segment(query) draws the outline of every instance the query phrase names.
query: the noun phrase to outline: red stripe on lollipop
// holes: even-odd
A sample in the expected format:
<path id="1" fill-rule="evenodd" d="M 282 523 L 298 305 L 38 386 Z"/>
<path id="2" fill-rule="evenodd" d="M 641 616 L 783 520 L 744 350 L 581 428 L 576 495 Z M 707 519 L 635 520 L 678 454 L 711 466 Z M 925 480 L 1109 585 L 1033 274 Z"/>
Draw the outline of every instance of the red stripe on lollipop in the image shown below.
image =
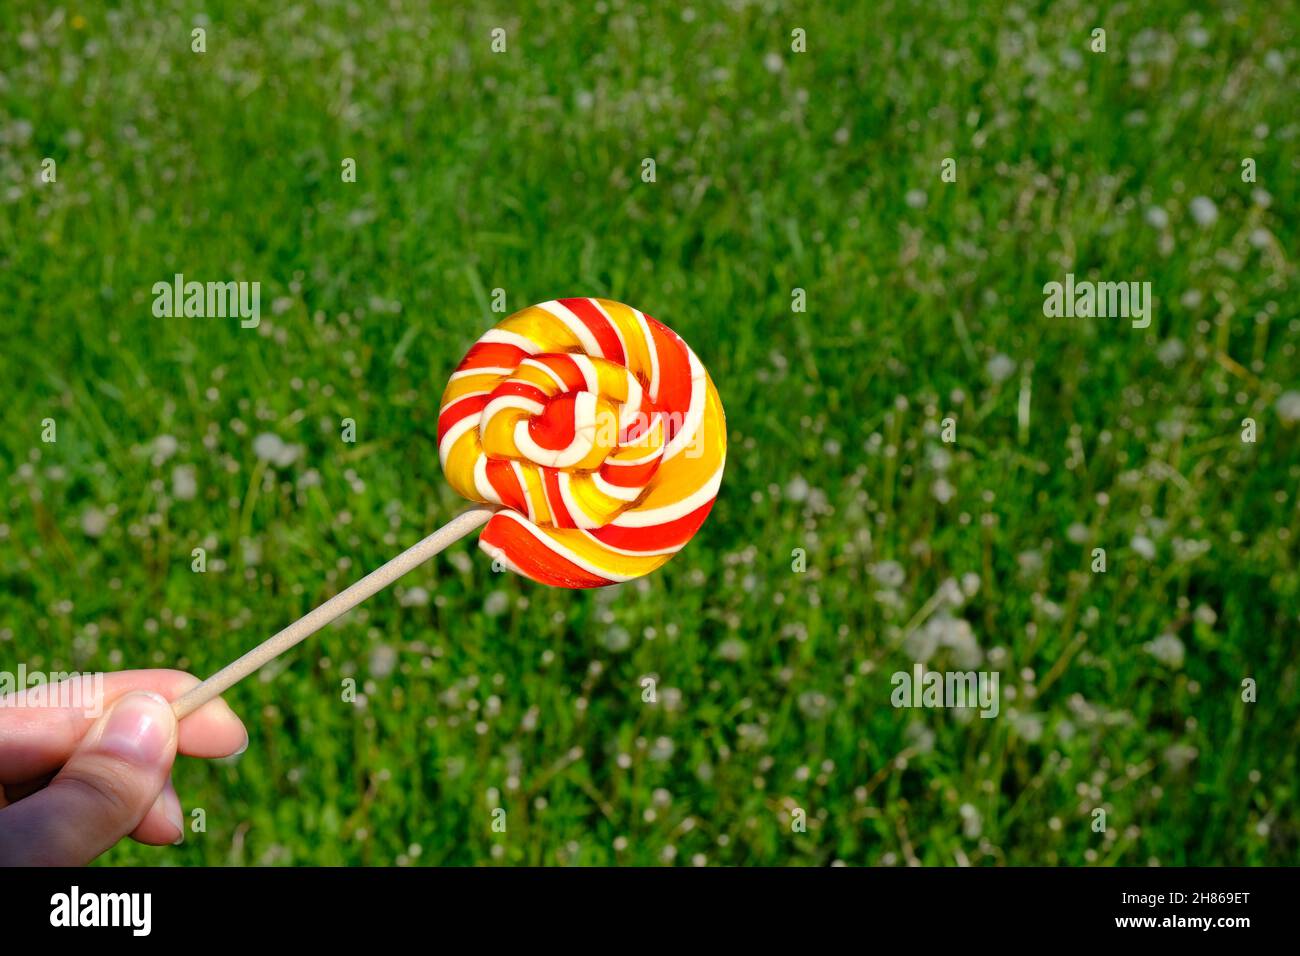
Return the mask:
<path id="1" fill-rule="evenodd" d="M 528 510 L 526 495 L 520 483 L 519 478 L 511 462 L 500 459 L 489 459 L 486 466 L 486 472 L 488 480 L 500 498 L 503 505 L 516 511 L 527 514 Z"/>
<path id="2" fill-rule="evenodd" d="M 702 525 L 713 504 L 712 500 L 682 517 L 665 523 L 644 527 L 622 527 L 615 525 L 608 525 L 590 532 L 596 539 L 607 545 L 628 551 L 654 552 L 684 544 Z"/>
<path id="3" fill-rule="evenodd" d="M 572 357 L 565 353 L 546 353 L 546 354 L 534 356 L 534 360 L 550 368 L 564 384 L 564 391 L 581 391 L 587 388 L 587 381 L 582 371 Z"/>
<path id="4" fill-rule="evenodd" d="M 437 440 L 440 445 L 446 433 L 457 423 L 470 416 L 479 414 L 486 405 L 489 397 L 485 395 L 474 395 L 459 400 L 448 406 L 439 417 L 437 435 Z"/>
<path id="5" fill-rule="evenodd" d="M 554 552 L 521 526 L 511 513 L 499 513 L 490 519 L 480 536 L 480 542 L 490 554 L 501 553 L 525 575 L 547 585 L 571 588 L 588 588 L 605 586 L 615 582 L 592 573 Z"/>
<path id="6" fill-rule="evenodd" d="M 626 360 L 621 342 L 617 332 L 611 323 L 592 300 L 588 298 L 569 298 L 557 300 L 569 309 L 589 329 L 599 345 L 603 357 L 622 365 L 626 365 Z"/>
<path id="7" fill-rule="evenodd" d="M 489 395 L 489 401 L 504 396 L 515 396 L 522 397 L 543 405 L 547 400 L 547 394 L 536 386 L 526 382 L 508 380 L 497 386 Z"/>
<path id="8" fill-rule="evenodd" d="M 647 463 L 623 465 L 615 462 L 607 461 L 600 468 L 600 476 L 611 484 L 626 488 L 640 488 L 645 486 L 650 480 L 658 469 L 662 460 L 660 456 Z"/>
<path id="9" fill-rule="evenodd" d="M 457 368 L 457 372 L 475 368 L 501 368 L 514 369 L 527 354 L 524 350 L 516 346 L 503 343 L 476 343 L 470 350 Z"/>
<path id="10" fill-rule="evenodd" d="M 541 468 L 547 500 L 552 516 L 552 522 L 556 528 L 573 528 L 577 527 L 564 501 L 559 482 L 560 470 L 550 467 Z"/>
<path id="11" fill-rule="evenodd" d="M 530 419 L 528 425 L 530 437 L 541 447 L 550 450 L 562 450 L 568 448 L 575 439 L 575 415 L 576 393 L 565 393 L 555 397 L 546 403 L 542 413 Z"/>
<path id="12" fill-rule="evenodd" d="M 692 392 L 691 370 L 686 346 L 677 335 L 657 321 L 647 316 L 646 320 L 658 355 L 660 375 L 658 393 L 652 397 L 658 407 L 669 413 L 665 418 L 666 430 L 666 440 L 670 440 L 683 423 L 690 407 Z"/>

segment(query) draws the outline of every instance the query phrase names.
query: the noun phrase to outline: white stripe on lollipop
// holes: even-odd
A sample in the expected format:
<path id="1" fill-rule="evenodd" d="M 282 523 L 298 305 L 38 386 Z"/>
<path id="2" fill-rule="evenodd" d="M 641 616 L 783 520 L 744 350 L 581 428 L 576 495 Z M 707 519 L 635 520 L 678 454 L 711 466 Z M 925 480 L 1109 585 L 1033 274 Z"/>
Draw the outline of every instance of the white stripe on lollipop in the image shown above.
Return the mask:
<path id="1" fill-rule="evenodd" d="M 448 429 L 439 445 L 440 462 L 445 471 L 450 451 L 458 439 L 477 425 L 478 421 L 473 415 L 469 415 Z"/>
<path id="2" fill-rule="evenodd" d="M 492 367 L 475 367 L 453 372 L 448 381 L 456 381 L 468 377 L 476 375 L 494 375 L 500 377 L 508 376 L 514 373 L 514 368 Z"/>
<path id="3" fill-rule="evenodd" d="M 567 306 L 556 300 L 551 300 L 538 306 L 564 324 L 575 337 L 587 354 L 599 357 L 604 357 L 597 340 L 591 331 Z"/>
<path id="4" fill-rule="evenodd" d="M 691 396 L 687 413 L 681 427 L 664 448 L 664 462 L 669 461 L 694 440 L 696 433 L 702 426 L 704 417 L 704 408 L 707 391 L 705 384 L 705 370 L 693 351 L 686 347 L 691 377 Z"/>
<path id="5" fill-rule="evenodd" d="M 589 531 L 582 532 L 589 538 L 592 543 L 606 550 L 616 554 L 631 557 L 650 557 L 675 554 L 683 547 L 685 542 L 652 550 L 637 551 L 616 547 L 600 539 Z"/>
<path id="6" fill-rule="evenodd" d="M 652 402 L 658 403 L 660 380 L 660 372 L 658 354 L 655 341 L 651 333 L 644 314 L 638 310 L 632 309 L 634 315 L 640 327 L 645 343 L 651 366 L 651 371 L 649 387 L 649 393 Z"/>
<path id="7" fill-rule="evenodd" d="M 574 523 L 577 527 L 583 529 L 600 527 L 602 523 L 599 519 L 594 519 L 583 509 L 571 490 L 571 475 L 567 472 L 560 472 L 558 479 L 558 484 L 561 497 L 565 507 Z"/>
<path id="8" fill-rule="evenodd" d="M 474 478 L 475 486 L 481 496 L 485 501 L 500 505 L 504 503 L 488 478 L 487 473 L 488 457 L 480 452 L 476 460 L 474 470 Z"/>
<path id="9" fill-rule="evenodd" d="M 525 529 L 545 547 L 591 574 L 612 582 L 618 583 L 630 580 L 640 575 L 624 575 L 597 566 L 576 554 L 570 549 L 512 511 L 500 511 L 496 516 L 514 521 Z"/>
<path id="10" fill-rule="evenodd" d="M 584 378 L 587 392 L 594 394 L 599 393 L 599 377 L 598 372 L 592 360 L 588 355 L 578 354 L 571 354 L 570 357 L 578 367 Z"/>
<path id="11" fill-rule="evenodd" d="M 489 402 L 480 413 L 480 427 L 485 431 L 493 417 L 503 411 L 510 409 L 518 410 L 533 415 L 541 414 L 544 406 L 540 402 L 517 395 L 501 395 Z"/>
<path id="12" fill-rule="evenodd" d="M 594 472 L 590 476 L 596 489 L 601 493 L 615 500 L 626 502 L 636 501 L 644 489 L 643 487 L 617 485 L 608 481 L 598 472 Z"/>
<path id="13" fill-rule="evenodd" d="M 715 498 L 720 485 L 724 465 L 719 465 L 718 469 L 706 484 L 679 502 L 657 508 L 641 510 L 637 509 L 628 510 L 610 523 L 615 526 L 629 528 L 642 528 L 671 522 L 685 516 Z"/>
<path id="14" fill-rule="evenodd" d="M 625 433 L 627 428 L 636 421 L 641 412 L 643 400 L 643 391 L 639 382 L 631 372 L 627 372 L 627 398 L 619 412 L 619 428 L 620 434 Z"/>
<path id="15" fill-rule="evenodd" d="M 528 429 L 528 422 L 522 420 L 516 423 L 514 435 L 515 445 L 526 458 L 540 465 L 556 468 L 566 468 L 575 465 L 590 453 L 595 443 L 596 419 L 596 396 L 588 391 L 575 394 L 574 412 L 575 430 L 573 439 L 565 448 L 559 449 L 544 448 L 535 442 Z"/>
<path id="16" fill-rule="evenodd" d="M 477 342 L 481 344 L 497 344 L 513 346 L 522 350 L 529 355 L 538 354 L 542 348 L 532 340 L 523 335 L 497 328 L 493 328 L 484 333 Z"/>
<path id="17" fill-rule="evenodd" d="M 526 358 L 519 363 L 521 368 L 525 365 L 538 369 L 544 373 L 553 381 L 560 392 L 567 391 L 567 385 L 557 372 L 547 363 L 531 358 Z"/>
<path id="18" fill-rule="evenodd" d="M 588 301 L 609 323 L 617 338 L 624 356 L 625 364 L 629 359 L 629 355 L 626 342 L 624 338 L 621 330 L 613 318 L 603 307 L 597 299 L 589 297 Z"/>
<path id="19" fill-rule="evenodd" d="M 528 517 L 530 521 L 536 521 L 536 513 L 529 492 L 529 486 L 526 480 L 521 463 L 516 460 L 511 459 L 510 463 L 515 474 L 528 512 Z"/>

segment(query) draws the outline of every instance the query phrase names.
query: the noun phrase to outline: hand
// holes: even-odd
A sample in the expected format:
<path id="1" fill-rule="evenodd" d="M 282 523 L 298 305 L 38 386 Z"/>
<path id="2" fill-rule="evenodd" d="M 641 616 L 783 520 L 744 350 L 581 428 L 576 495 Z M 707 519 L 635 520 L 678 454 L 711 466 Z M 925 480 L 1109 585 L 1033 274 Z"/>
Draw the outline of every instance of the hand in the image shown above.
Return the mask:
<path id="1" fill-rule="evenodd" d="M 249 739 L 242 722 L 220 698 L 210 701 L 178 725 L 168 703 L 199 682 L 193 675 L 173 670 L 141 670 L 106 674 L 101 684 L 84 677 L 81 688 L 103 692 L 62 707 L 52 695 L 59 685 L 44 688 L 47 706 L 28 706 L 33 691 L 22 691 L 0 698 L 0 865 L 84 865 L 128 835 L 146 845 L 180 844 L 184 837 L 184 816 L 169 774 L 177 752 L 196 757 L 215 758 L 242 753 Z"/>

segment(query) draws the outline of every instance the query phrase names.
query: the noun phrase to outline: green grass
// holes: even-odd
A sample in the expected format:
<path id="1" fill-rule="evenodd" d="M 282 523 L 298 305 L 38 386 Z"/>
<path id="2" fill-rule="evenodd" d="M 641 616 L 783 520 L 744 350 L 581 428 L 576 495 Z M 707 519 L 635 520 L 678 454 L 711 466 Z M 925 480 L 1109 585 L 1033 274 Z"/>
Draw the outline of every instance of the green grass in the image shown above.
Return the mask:
<path id="1" fill-rule="evenodd" d="M 440 389 L 467 346 L 492 322 L 491 289 L 505 288 L 510 310 L 562 295 L 604 295 L 634 304 L 679 330 L 710 369 L 727 410 L 731 456 L 718 505 L 696 540 L 653 577 L 600 593 L 559 592 L 501 574 L 470 544 L 432 562 L 226 697 L 251 729 L 251 749 L 232 763 L 180 762 L 175 775 L 185 809 L 203 808 L 208 828 L 174 850 L 121 844 L 105 862 L 201 864 L 742 864 L 1287 864 L 1298 860 L 1300 425 L 1288 413 L 1298 383 L 1296 30 L 1285 4 L 1250 0 L 1200 15 L 1193 4 L 742 4 L 596 4 L 533 3 L 514 14 L 415 4 L 127 3 L 60 7 L 4 0 L 0 61 L 0 466 L 0 668 L 214 670 L 450 517 L 461 505 L 440 475 L 434 439 Z M 1004 696 L 997 720 L 891 707 L 891 678 L 941 640 L 928 666 L 1000 671 Z M 1044 318 L 1042 285 L 1067 273 L 1154 285 L 1155 322 Z M 261 281 L 263 321 L 153 318 L 151 286 L 179 272 L 198 280 Z M 277 468 L 253 454 L 262 432 L 302 447 L 296 462 Z M 979 588 L 958 605 L 933 598 L 950 578 Z M 1192 197 L 1210 197 L 1219 216 L 1203 226 L 1189 212 Z M 1147 649 L 1164 634 L 1182 641 L 1183 661 Z M 176 467 L 192 467 L 198 494 L 176 495 Z M 207 23 L 207 53 L 190 52 L 190 28 Z M 362 685 L 363 704 L 340 700 L 347 677 Z M 1108 29 L 1106 54 L 1087 49 L 1095 26 Z M 942 158 L 957 159 L 958 182 L 940 182 Z M 1092 548 L 1106 548 L 1108 572 L 1090 572 Z M 45 156 L 57 160 L 57 183 L 38 181 Z M 657 678 L 658 703 L 642 703 L 643 677 Z M 1242 158 L 1257 160 L 1258 183 L 1241 182 Z M 793 28 L 806 29 L 808 53 L 790 52 Z M 342 158 L 356 158 L 358 182 L 341 182 Z M 189 570 L 197 546 L 208 549 L 208 573 Z M 489 50 L 495 26 L 507 29 L 507 53 Z M 343 417 L 356 419 L 357 443 L 339 440 Z M 808 312 L 791 313 L 793 288 L 807 290 Z M 1242 443 L 1243 418 L 1258 422 L 1258 442 Z M 657 160 L 657 182 L 640 181 L 644 157 Z M 57 443 L 40 441 L 44 418 L 57 420 Z M 1258 681 L 1258 702 L 1241 701 L 1245 677 Z"/>

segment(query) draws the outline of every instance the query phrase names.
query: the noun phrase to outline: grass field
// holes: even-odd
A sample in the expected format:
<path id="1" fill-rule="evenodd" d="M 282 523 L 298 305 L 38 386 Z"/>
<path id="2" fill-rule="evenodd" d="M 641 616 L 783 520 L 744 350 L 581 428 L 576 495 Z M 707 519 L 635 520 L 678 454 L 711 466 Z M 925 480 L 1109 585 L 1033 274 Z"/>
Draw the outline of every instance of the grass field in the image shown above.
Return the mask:
<path id="1" fill-rule="evenodd" d="M 1300 569 L 1300 322 L 1296 294 L 1300 74 L 1294 8 L 1257 0 L 1196 14 L 1197 4 L 776 3 L 467 5 L 225 2 L 56 5 L 0 2 L 0 374 L 9 396 L 0 412 L 0 669 L 87 670 L 176 665 L 206 675 L 446 520 L 462 506 L 438 469 L 435 429 L 441 387 L 468 345 L 496 320 L 491 290 L 504 289 L 509 310 L 564 295 L 602 295 L 635 305 L 680 331 L 712 373 L 727 410 L 730 456 L 719 502 L 696 540 L 653 577 L 599 592 L 553 591 L 503 573 L 466 542 L 226 695 L 252 731 L 248 753 L 214 765 L 182 759 L 175 776 L 185 810 L 202 809 L 207 827 L 173 850 L 122 844 L 103 859 L 112 864 L 1294 864 L 1300 857 Z M 1000 714 L 893 707 L 891 675 L 918 663 L 1001 675 Z M 220 318 L 155 318 L 152 286 L 174 276 L 261 282 L 261 325 Z M 1149 329 L 1120 318 L 1046 318 L 1043 285 L 1066 277 L 1151 283 L 1155 306 Z"/>

